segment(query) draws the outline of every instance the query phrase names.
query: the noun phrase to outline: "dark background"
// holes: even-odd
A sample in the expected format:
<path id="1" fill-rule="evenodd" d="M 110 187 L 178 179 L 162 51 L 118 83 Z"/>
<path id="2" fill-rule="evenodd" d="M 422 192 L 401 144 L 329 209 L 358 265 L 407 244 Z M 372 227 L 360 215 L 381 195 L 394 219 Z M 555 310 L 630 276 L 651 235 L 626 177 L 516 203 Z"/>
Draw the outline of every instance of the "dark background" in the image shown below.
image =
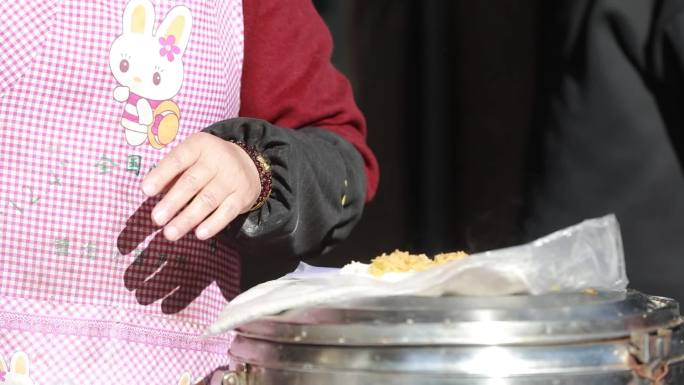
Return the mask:
<path id="1" fill-rule="evenodd" d="M 335 42 L 334 63 L 352 82 L 358 104 L 366 115 L 369 128 L 368 141 L 378 157 L 381 169 L 380 188 L 351 237 L 330 254 L 311 261 L 315 264 L 339 266 L 351 260 L 367 261 L 380 253 L 398 249 L 430 253 L 452 250 L 479 251 L 507 246 L 532 239 L 524 229 L 528 213 L 531 180 L 540 177 L 536 173 L 543 165 L 539 155 L 540 131 L 553 81 L 556 50 L 553 29 L 559 8 L 539 0 L 518 1 L 420 0 L 319 0 L 314 2 L 330 28 Z M 674 239 L 684 237 L 684 222 L 671 221 L 678 228 L 668 228 L 668 237 L 659 240 L 657 227 L 646 242 L 630 225 L 623 228 L 628 272 L 633 287 L 649 293 L 684 299 L 684 286 L 678 278 L 683 266 L 681 252 Z M 684 191 L 681 171 L 675 166 L 657 187 Z M 670 147 L 653 150 L 671 157 Z M 556 228 L 572 224 L 560 222 Z"/>
<path id="2" fill-rule="evenodd" d="M 459 249 L 474 251 L 512 244 L 520 240 L 519 218 L 523 209 L 524 167 L 528 134 L 533 121 L 536 98 L 538 15 L 537 1 L 492 1 L 320 0 L 315 3 L 331 29 L 335 41 L 334 64 L 351 79 L 358 103 L 367 117 L 369 128 L 368 140 L 377 155 L 381 168 L 381 182 L 378 194 L 350 239 L 320 261 L 329 264 L 341 264 L 352 258 L 363 260 L 396 248 L 425 252 Z"/>

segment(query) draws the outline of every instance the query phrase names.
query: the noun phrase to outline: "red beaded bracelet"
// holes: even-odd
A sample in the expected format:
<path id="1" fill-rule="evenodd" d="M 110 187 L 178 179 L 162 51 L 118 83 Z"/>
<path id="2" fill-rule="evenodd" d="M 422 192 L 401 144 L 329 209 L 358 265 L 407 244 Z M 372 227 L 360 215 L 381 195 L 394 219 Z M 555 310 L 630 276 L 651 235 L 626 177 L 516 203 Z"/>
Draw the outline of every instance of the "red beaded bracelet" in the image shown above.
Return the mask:
<path id="1" fill-rule="evenodd" d="M 250 209 L 249 211 L 253 211 L 262 207 L 268 199 L 270 195 L 272 187 L 272 177 L 269 163 L 266 157 L 262 154 L 254 147 L 250 146 L 243 142 L 234 140 L 229 141 L 239 146 L 247 153 L 254 163 L 258 171 L 261 187 L 261 191 L 259 196 L 254 205 Z"/>

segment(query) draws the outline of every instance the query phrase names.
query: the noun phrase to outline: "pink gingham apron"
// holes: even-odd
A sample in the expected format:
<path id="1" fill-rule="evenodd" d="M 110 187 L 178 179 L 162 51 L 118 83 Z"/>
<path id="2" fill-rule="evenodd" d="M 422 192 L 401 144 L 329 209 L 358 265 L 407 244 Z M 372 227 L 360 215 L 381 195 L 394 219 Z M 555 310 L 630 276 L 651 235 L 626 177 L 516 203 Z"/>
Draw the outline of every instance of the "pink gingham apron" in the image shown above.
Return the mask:
<path id="1" fill-rule="evenodd" d="M 131 226 L 145 199 L 139 188 L 142 178 L 175 144 L 212 123 L 238 115 L 243 52 L 242 0 L 148 0 L 154 11 L 154 30 L 173 7 L 186 6 L 193 18 L 190 36 L 184 55 L 173 57 L 184 64 L 182 87 L 171 99 L 180 108 L 179 132 L 171 144 L 155 150 L 147 139 L 140 145 L 128 144 L 122 122 L 126 101 L 115 100 L 113 92 L 118 85 L 109 64 L 112 42 L 121 34 L 126 1 L 98 0 L 0 0 L 0 200 L 0 384 L 181 384 L 209 374 L 216 368 L 225 365 L 229 339 L 200 337 L 239 286 L 239 257 L 229 246 L 213 241 L 202 242 L 190 237 L 175 244 L 162 244 L 148 257 L 179 262 L 175 275 L 193 288 L 195 301 L 171 314 L 162 313 L 161 300 L 143 306 L 125 286 L 123 275 L 154 237 L 154 229 Z"/>

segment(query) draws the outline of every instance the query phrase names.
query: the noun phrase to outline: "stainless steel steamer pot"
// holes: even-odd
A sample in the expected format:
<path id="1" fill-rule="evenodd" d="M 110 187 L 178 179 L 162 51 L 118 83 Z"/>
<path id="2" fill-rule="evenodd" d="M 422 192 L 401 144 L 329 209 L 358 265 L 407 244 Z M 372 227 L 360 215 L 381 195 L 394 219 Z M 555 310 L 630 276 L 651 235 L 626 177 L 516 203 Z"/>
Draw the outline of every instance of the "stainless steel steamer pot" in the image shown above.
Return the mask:
<path id="1" fill-rule="evenodd" d="M 232 369 L 223 376 L 223 384 L 238 385 L 423 385 L 504 385 L 508 384 L 601 385 L 684 384 L 684 333 L 678 303 L 670 299 L 629 292 L 557 294 L 541 296 L 515 296 L 488 298 L 444 297 L 440 298 L 408 297 L 376 298 L 346 302 L 335 305 L 293 310 L 277 316 L 263 318 L 240 327 L 230 351 Z"/>

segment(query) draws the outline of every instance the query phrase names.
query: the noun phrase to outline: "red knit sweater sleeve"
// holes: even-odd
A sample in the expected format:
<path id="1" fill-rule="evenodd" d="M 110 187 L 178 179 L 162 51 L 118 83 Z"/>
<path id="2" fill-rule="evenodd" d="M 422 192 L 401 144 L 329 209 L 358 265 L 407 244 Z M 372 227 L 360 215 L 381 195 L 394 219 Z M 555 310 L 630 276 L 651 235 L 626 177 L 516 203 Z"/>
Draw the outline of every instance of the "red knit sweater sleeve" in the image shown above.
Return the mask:
<path id="1" fill-rule="evenodd" d="M 279 126 L 293 129 L 311 126 L 328 129 L 345 138 L 356 147 L 364 159 L 367 179 L 366 199 L 370 200 L 374 195 L 378 185 L 379 169 L 376 159 L 366 142 L 366 126 L 365 119 L 355 103 L 349 81 L 331 64 L 332 36 L 310 0 L 243 0 L 244 26 L 245 30 L 244 59 L 241 94 L 241 116 L 262 119 Z"/>

